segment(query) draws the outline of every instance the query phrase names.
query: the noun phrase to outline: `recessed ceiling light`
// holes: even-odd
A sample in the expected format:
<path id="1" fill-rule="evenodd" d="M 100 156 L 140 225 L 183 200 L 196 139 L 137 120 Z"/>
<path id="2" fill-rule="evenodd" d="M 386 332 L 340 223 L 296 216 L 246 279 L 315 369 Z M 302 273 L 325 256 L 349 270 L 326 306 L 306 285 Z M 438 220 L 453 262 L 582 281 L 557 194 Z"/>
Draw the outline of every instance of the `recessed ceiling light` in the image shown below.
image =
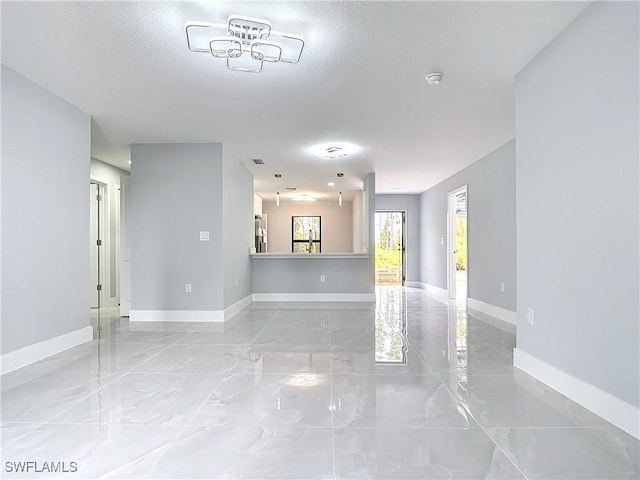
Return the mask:
<path id="1" fill-rule="evenodd" d="M 327 185 L 331 187 L 335 186 L 335 182 L 329 182 Z"/>
<path id="2" fill-rule="evenodd" d="M 131 166 L 132 162 L 130 159 L 128 162 Z"/>
<path id="3" fill-rule="evenodd" d="M 435 72 L 428 74 L 425 78 L 427 82 L 431 85 L 437 85 L 441 82 L 443 77 L 443 73 L 438 72 Z"/>

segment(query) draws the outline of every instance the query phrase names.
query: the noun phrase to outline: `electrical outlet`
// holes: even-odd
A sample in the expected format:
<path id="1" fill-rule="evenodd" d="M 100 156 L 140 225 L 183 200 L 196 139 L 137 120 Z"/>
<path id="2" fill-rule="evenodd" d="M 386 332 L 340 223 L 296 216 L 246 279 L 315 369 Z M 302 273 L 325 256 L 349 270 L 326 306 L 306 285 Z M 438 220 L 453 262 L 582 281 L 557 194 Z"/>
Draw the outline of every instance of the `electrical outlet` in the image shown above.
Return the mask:
<path id="1" fill-rule="evenodd" d="M 239 287 L 239 279 L 235 279 L 235 287 Z"/>
<path id="2" fill-rule="evenodd" d="M 503 293 L 507 292 L 506 291 L 506 286 L 505 282 L 501 282 L 500 287 L 500 291 Z"/>
<path id="3" fill-rule="evenodd" d="M 320 275 L 320 281 L 321 283 L 325 283 L 325 275 Z"/>
<path id="4" fill-rule="evenodd" d="M 192 293 L 192 284 L 188 283 L 186 283 L 185 286 L 185 292 L 188 293 Z"/>
<path id="5" fill-rule="evenodd" d="M 445 241 L 445 237 L 440 237 L 440 244 L 443 245 L 444 245 Z"/>
<path id="6" fill-rule="evenodd" d="M 433 268 L 429 267 L 428 272 L 428 276 L 431 277 L 432 275 L 432 269 Z"/>
<path id="7" fill-rule="evenodd" d="M 534 309 L 532 308 L 528 308 L 527 311 L 527 323 L 531 325 L 534 325 Z"/>

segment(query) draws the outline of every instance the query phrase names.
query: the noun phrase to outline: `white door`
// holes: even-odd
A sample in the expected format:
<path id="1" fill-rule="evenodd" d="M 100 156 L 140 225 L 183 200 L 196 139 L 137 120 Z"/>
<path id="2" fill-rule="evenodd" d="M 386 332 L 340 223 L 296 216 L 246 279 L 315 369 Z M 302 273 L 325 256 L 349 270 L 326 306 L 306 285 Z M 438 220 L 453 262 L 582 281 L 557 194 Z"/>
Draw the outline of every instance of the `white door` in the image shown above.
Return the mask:
<path id="1" fill-rule="evenodd" d="M 121 245 L 120 250 L 120 316 L 129 316 L 131 304 L 131 256 L 129 228 L 130 217 L 129 212 L 130 176 L 121 177 L 120 198 L 120 241 Z"/>

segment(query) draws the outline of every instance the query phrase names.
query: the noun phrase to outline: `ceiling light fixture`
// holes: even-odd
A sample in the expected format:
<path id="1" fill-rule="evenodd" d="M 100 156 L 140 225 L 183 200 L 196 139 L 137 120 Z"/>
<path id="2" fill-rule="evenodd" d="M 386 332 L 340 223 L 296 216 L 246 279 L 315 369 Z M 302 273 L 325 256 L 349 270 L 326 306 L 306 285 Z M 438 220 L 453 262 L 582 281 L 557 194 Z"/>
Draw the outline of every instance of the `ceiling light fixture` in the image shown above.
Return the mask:
<path id="1" fill-rule="evenodd" d="M 318 156 L 322 159 L 329 160 L 343 158 L 359 151 L 360 147 L 350 143 L 344 142 L 332 142 L 316 145 L 308 149 L 310 153 Z"/>
<path id="2" fill-rule="evenodd" d="M 337 173 L 337 177 L 339 178 L 340 188 L 338 203 L 338 204 L 341 208 L 343 204 L 342 187 L 342 177 L 345 175 L 342 173 Z"/>
<path id="3" fill-rule="evenodd" d="M 427 82 L 431 85 L 437 85 L 441 82 L 443 77 L 443 73 L 438 72 L 435 72 L 428 74 L 425 78 Z"/>
<path id="4" fill-rule="evenodd" d="M 292 200 L 297 201 L 312 202 L 316 201 L 316 199 L 306 194 L 300 194 L 300 195 L 293 197 Z"/>
<path id="5" fill-rule="evenodd" d="M 273 176 L 275 176 L 277 183 L 276 203 L 276 206 L 279 207 L 280 205 L 280 201 L 279 184 L 280 178 L 283 176 L 280 174 L 276 174 Z"/>
<path id="6" fill-rule="evenodd" d="M 192 52 L 203 53 L 210 53 L 213 57 L 226 60 L 227 67 L 231 70 L 252 73 L 258 73 L 262 71 L 264 62 L 275 63 L 297 63 L 300 59 L 304 45 L 304 39 L 297 35 L 273 31 L 269 22 L 261 19 L 236 15 L 231 15 L 226 24 L 220 23 L 188 22 L 185 26 L 187 45 Z"/>
<path id="7" fill-rule="evenodd" d="M 335 186 L 335 182 L 330 182 L 327 184 L 330 188 L 331 187 Z"/>
<path id="8" fill-rule="evenodd" d="M 322 159 L 333 159 L 342 158 L 346 156 L 347 156 L 347 154 L 342 147 L 336 146 L 332 146 L 328 148 L 327 148 L 325 153 L 319 157 Z"/>

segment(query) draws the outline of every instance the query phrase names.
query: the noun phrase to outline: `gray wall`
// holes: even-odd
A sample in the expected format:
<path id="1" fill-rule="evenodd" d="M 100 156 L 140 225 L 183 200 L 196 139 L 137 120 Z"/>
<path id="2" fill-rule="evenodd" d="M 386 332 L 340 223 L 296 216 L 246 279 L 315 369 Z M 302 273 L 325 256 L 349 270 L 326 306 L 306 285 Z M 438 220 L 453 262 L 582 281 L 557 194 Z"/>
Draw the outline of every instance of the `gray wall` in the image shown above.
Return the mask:
<path id="1" fill-rule="evenodd" d="M 254 293 L 374 293 L 374 281 L 369 258 L 359 258 L 351 259 L 347 258 L 331 259 L 313 258 L 307 259 L 301 258 L 285 259 L 263 258 L 253 258 L 253 287 Z M 325 275 L 325 283 L 320 283 L 320 275 Z"/>
<path id="2" fill-rule="evenodd" d="M 420 195 L 395 195 L 377 194 L 375 200 L 376 206 L 376 210 L 402 210 L 406 211 L 406 244 L 405 248 L 406 252 L 406 281 L 420 281 L 420 212 Z"/>
<path id="3" fill-rule="evenodd" d="M 468 297 L 512 311 L 516 310 L 516 245 L 515 140 L 506 144 L 439 184 L 423 193 L 420 198 L 421 238 L 422 243 L 420 276 L 422 282 L 447 290 L 447 201 L 449 192 L 467 183 L 468 203 Z M 500 282 L 506 283 L 506 293 L 500 291 Z M 445 238 L 444 244 L 439 240 Z"/>
<path id="4" fill-rule="evenodd" d="M 89 280 L 89 208 L 90 116 L 2 65 L 2 153 L 2 330 L 1 353 L 7 353 L 38 342 L 89 326 L 88 284 Z"/>
<path id="5" fill-rule="evenodd" d="M 516 91 L 518 258 L 518 348 L 559 369 L 637 406 L 639 402 L 639 316 L 639 96 L 638 3 L 603 3 L 594 4 L 548 46 L 517 76 Z M 526 325 L 527 307 L 535 308 L 535 326 Z"/>
<path id="6" fill-rule="evenodd" d="M 120 209 L 119 194 L 120 180 L 122 176 L 129 176 L 129 172 L 120 169 L 91 157 L 90 164 L 90 173 L 91 177 L 107 182 L 107 188 L 105 199 L 107 207 L 104 211 L 107 218 L 104 224 L 106 230 L 102 235 L 106 256 L 104 260 L 103 267 L 106 274 L 103 278 L 103 294 L 101 300 L 101 305 L 107 307 L 117 307 L 119 302 L 119 267 L 118 262 Z"/>
<path id="7" fill-rule="evenodd" d="M 139 144 L 132 145 L 131 202 L 131 242 L 132 310 L 157 310 L 218 311 L 223 309 L 223 247 L 222 144 Z M 210 242 L 200 242 L 199 231 L 210 231 Z M 185 293 L 185 283 L 192 283 L 192 294 Z"/>
<path id="8" fill-rule="evenodd" d="M 238 161 L 229 157 L 227 152 L 223 148 L 223 207 L 224 281 L 224 309 L 252 293 L 252 279 L 250 251 L 250 247 L 254 245 L 254 219 L 253 175 Z M 236 288 L 236 278 L 239 282 Z"/>
<path id="9" fill-rule="evenodd" d="M 343 207 L 338 206 L 337 201 L 297 202 L 283 199 L 278 208 L 275 202 L 263 202 L 263 213 L 267 214 L 268 253 L 291 253 L 292 237 L 292 216 L 321 216 L 321 231 L 322 253 L 353 253 L 353 232 L 352 207 L 351 202 L 343 202 Z"/>

